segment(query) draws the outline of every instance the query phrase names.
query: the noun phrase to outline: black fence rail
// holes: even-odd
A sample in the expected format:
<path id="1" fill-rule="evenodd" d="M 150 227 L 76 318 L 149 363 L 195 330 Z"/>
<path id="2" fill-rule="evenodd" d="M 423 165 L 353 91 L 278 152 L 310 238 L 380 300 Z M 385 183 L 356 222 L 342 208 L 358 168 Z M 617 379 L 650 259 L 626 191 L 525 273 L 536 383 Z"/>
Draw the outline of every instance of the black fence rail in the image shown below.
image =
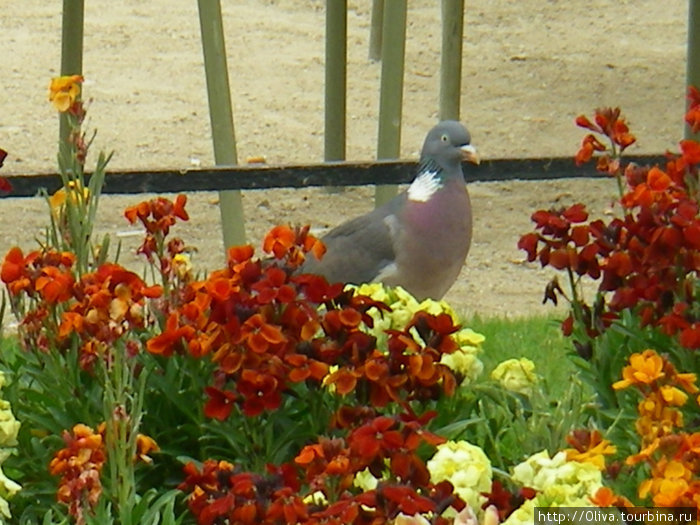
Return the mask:
<path id="1" fill-rule="evenodd" d="M 108 172 L 102 193 L 111 194 L 166 193 L 205 191 L 241 190 L 322 186 L 348 186 L 400 184 L 410 182 L 415 174 L 416 163 L 405 161 L 373 161 L 364 163 L 342 162 L 332 162 L 314 165 L 284 166 L 263 166 L 257 165 L 220 167 L 205 169 Z M 478 168 L 470 164 L 465 169 L 467 181 L 545 180 L 584 177 L 599 177 L 593 162 L 581 167 L 576 166 L 570 156 L 557 158 L 507 159 L 484 160 Z M 31 197 L 37 195 L 42 189 L 51 194 L 61 187 L 60 176 L 53 174 L 7 176 L 13 191 L 0 197 Z M 625 159 L 643 165 L 663 164 L 666 158 L 662 155 L 625 156 Z"/>

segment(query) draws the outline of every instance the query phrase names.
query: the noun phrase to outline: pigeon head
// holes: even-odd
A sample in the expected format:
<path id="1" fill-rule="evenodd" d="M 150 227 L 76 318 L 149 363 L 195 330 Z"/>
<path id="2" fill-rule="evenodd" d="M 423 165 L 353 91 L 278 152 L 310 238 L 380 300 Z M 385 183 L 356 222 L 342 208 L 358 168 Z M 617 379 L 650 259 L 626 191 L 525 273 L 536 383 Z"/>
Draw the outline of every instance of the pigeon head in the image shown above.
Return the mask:
<path id="1" fill-rule="evenodd" d="M 476 148 L 471 145 L 471 137 L 469 132 L 460 122 L 448 120 L 440 122 L 427 134 L 421 153 L 421 162 L 433 162 L 448 173 L 460 173 L 459 167 L 462 161 L 468 161 L 478 165 L 480 161 Z"/>

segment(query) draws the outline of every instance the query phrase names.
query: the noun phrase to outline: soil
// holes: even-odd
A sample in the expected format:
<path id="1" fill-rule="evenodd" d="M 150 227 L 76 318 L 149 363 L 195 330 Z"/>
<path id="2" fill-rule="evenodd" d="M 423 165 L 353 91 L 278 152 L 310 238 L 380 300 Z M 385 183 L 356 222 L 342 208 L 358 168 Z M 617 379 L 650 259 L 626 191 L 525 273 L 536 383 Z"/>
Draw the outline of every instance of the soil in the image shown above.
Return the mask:
<path id="1" fill-rule="evenodd" d="M 575 116 L 601 106 L 621 106 L 638 141 L 633 153 L 658 153 L 676 149 L 683 130 L 687 2 L 679 0 L 492 0 L 466 3 L 461 113 L 483 158 L 515 158 L 574 155 L 585 132 L 572 124 Z M 189 0 L 91 0 L 86 3 L 85 24 L 84 93 L 91 101 L 87 126 L 99 130 L 92 151 L 115 150 L 111 170 L 212 166 L 213 160 L 196 1 Z M 324 2 L 317 0 L 241 0 L 222 2 L 239 161 L 263 155 L 269 164 L 318 163 L 323 155 Z M 531 230 L 530 215 L 534 210 L 584 201 L 596 215 L 614 213 L 615 184 L 607 180 L 578 179 L 548 182 L 469 183 L 475 218 L 475 238 L 466 266 L 446 299 L 464 313 L 488 316 L 519 316 L 548 312 L 541 304 L 543 288 L 554 272 L 525 262 L 516 244 L 520 235 Z M 46 100 L 48 80 L 57 75 L 60 62 L 61 2 L 26 0 L 4 4 L 0 46 L 3 51 L 3 87 L 0 99 L 0 146 L 9 152 L 2 175 L 42 173 L 55 171 L 57 116 Z M 439 77 L 440 1 L 414 0 L 409 3 L 401 157 L 415 158 L 427 130 L 436 122 Z M 373 189 L 364 187 L 331 194 L 321 189 L 247 191 L 243 195 L 248 239 L 257 246 L 265 232 L 277 223 L 307 224 L 322 230 L 370 209 Z M 375 157 L 380 65 L 367 59 L 371 0 L 348 0 L 348 160 L 367 160 Z M 175 232 L 198 249 L 197 266 L 211 271 L 223 263 L 223 248 L 216 193 L 189 194 L 188 209 L 192 219 Z M 32 250 L 47 221 L 46 205 L 41 198 L 3 199 L 0 203 L 0 254 L 14 244 Z M 119 238 L 123 244 L 121 262 L 138 269 L 143 266 L 132 253 L 139 241 L 138 232 L 121 217 L 123 208 L 151 196 L 104 196 L 96 230 Z"/>

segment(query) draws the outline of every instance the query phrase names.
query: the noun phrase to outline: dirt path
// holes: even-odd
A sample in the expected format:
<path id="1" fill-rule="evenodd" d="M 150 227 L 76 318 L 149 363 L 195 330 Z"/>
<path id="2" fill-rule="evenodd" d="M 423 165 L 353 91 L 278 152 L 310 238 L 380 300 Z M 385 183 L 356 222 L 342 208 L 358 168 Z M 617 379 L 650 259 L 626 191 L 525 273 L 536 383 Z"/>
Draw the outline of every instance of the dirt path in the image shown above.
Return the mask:
<path id="1" fill-rule="evenodd" d="M 603 105 L 621 105 L 640 141 L 634 152 L 653 153 L 675 148 L 682 131 L 687 2 L 596 0 L 495 0 L 483 3 L 468 2 L 465 28 L 462 114 L 484 158 L 573 155 L 583 134 L 572 123 L 575 116 Z M 93 98 L 88 125 L 99 130 L 95 149 L 115 150 L 112 169 L 178 168 L 212 165 L 211 147 L 196 2 L 181 0 L 91 0 L 86 3 L 85 55 L 86 97 Z M 223 3 L 239 158 L 264 155 L 269 163 L 315 163 L 322 158 L 323 58 L 324 3 L 319 0 L 242 0 Z M 460 309 L 485 315 L 524 315 L 540 312 L 541 290 L 551 274 L 526 264 L 515 246 L 519 235 L 529 230 L 529 215 L 537 208 L 586 200 L 598 214 L 609 212 L 614 189 L 608 181 L 579 180 L 555 182 L 474 183 L 470 186 L 475 216 L 475 240 L 466 268 L 447 298 Z M 60 3 L 27 0 L 4 5 L 0 39 L 5 74 L 0 102 L 0 146 L 10 152 L 3 174 L 47 172 L 54 169 L 57 126 L 55 115 L 46 100 L 46 86 L 60 63 Z M 401 156 L 415 158 L 426 131 L 436 122 L 440 37 L 439 1 L 412 0 L 409 9 Z M 257 245 L 265 231 L 279 222 L 310 223 L 319 228 L 336 224 L 371 207 L 371 188 L 359 188 L 331 196 L 317 189 L 252 191 L 243 194 L 249 239 Z M 348 159 L 373 159 L 376 140 L 379 64 L 367 61 L 370 0 L 349 0 Z M 213 269 L 223 260 L 216 194 L 190 194 L 191 221 L 179 233 L 200 249 L 198 260 L 203 268 Z M 0 201 L 0 254 L 14 244 L 30 249 L 46 222 L 45 205 L 38 199 L 4 199 Z M 122 209 L 140 197 L 105 197 L 97 229 L 120 236 L 127 250 L 138 242 L 121 216 Z M 129 253 L 121 261 L 139 266 Z"/>

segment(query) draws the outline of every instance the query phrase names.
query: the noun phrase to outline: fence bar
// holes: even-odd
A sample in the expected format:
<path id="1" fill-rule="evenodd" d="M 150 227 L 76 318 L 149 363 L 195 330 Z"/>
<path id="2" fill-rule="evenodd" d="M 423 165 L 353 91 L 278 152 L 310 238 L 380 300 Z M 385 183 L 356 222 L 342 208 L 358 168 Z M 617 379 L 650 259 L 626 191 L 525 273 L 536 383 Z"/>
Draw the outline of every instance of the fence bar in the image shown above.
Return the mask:
<path id="1" fill-rule="evenodd" d="M 328 0 L 326 11 L 326 50 L 325 73 L 325 121 L 324 144 L 324 159 L 327 161 L 344 160 L 346 155 L 346 126 L 347 30 L 347 0 Z"/>
<path id="2" fill-rule="evenodd" d="M 384 9 L 384 0 L 372 0 L 371 23 L 369 41 L 369 59 L 373 61 L 378 61 L 381 59 L 382 39 L 382 32 Z"/>
<path id="3" fill-rule="evenodd" d="M 407 6 L 407 2 L 402 0 L 393 0 L 385 2 L 383 21 L 381 82 L 380 93 L 377 159 L 394 159 L 400 156 L 401 119 L 402 113 L 403 85 Z M 397 192 L 396 186 L 377 186 L 375 190 L 375 207 L 391 199 Z"/>
<path id="4" fill-rule="evenodd" d="M 229 81 L 220 0 L 198 0 L 200 24 L 207 86 L 209 108 L 215 163 L 219 165 L 233 165 L 237 163 L 237 155 Z M 239 190 L 227 190 L 219 192 L 219 203 L 224 243 L 224 248 L 245 243 L 245 227 L 241 194 Z"/>
<path id="5" fill-rule="evenodd" d="M 700 0 L 689 0 L 688 21 L 687 52 L 686 86 L 694 86 L 700 90 Z M 689 126 L 685 126 L 685 134 L 686 138 L 691 138 L 700 139 L 700 134 L 693 134 Z"/>
<path id="6" fill-rule="evenodd" d="M 63 0 L 62 27 L 61 63 L 60 72 L 61 76 L 82 74 L 83 58 L 84 11 L 84 0 Z M 61 142 L 67 140 L 69 129 L 67 115 L 61 114 L 59 117 L 59 138 Z"/>
<path id="7" fill-rule="evenodd" d="M 439 120 L 460 120 L 461 79 L 462 65 L 464 0 L 442 0 L 442 39 L 440 85 L 439 106 Z"/>
<path id="8" fill-rule="evenodd" d="M 361 162 L 340 162 L 312 165 L 286 166 L 226 166 L 185 171 L 172 170 L 109 172 L 106 177 L 103 194 L 175 193 L 179 192 L 216 191 L 237 189 L 254 190 L 273 188 L 300 188 L 333 184 L 340 186 L 356 186 L 380 184 L 402 184 L 413 180 L 417 166 L 417 161 L 386 160 Z M 579 167 L 568 157 L 517 159 L 486 159 L 477 167 L 468 163 L 463 166 L 467 183 L 521 180 L 535 181 L 574 178 L 608 178 L 595 170 L 595 161 Z M 7 176 L 13 188 L 10 194 L 0 194 L 0 198 L 35 197 L 42 188 L 51 194 L 61 186 L 59 175 L 45 173 Z M 626 156 L 624 160 L 642 165 L 656 165 L 665 166 L 666 159 L 663 154 Z"/>

